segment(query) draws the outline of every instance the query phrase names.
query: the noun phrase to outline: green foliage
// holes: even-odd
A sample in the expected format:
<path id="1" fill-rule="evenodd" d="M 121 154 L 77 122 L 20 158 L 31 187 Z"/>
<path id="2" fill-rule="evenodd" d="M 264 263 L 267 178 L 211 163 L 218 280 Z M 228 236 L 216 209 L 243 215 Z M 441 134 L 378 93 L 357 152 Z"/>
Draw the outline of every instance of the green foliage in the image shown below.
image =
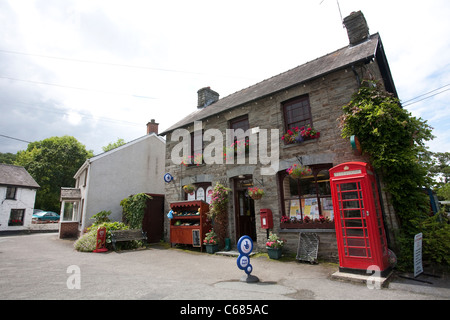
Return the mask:
<path id="1" fill-rule="evenodd" d="M 74 181 L 73 177 L 85 160 L 93 156 L 92 151 L 87 151 L 85 147 L 73 137 L 69 136 L 53 137 L 39 141 L 30 143 L 25 151 L 19 151 L 14 164 L 22 166 L 26 169 L 41 187 L 37 192 L 35 208 L 37 208 L 59 212 L 60 204 L 60 187 L 74 187 Z"/>
<path id="2" fill-rule="evenodd" d="M 152 197 L 144 193 L 140 193 L 135 195 L 127 197 L 120 202 L 120 204 L 123 208 L 124 217 L 132 229 L 142 229 L 142 222 L 145 214 L 145 210 L 147 205 L 147 200 L 152 199 Z"/>
<path id="3" fill-rule="evenodd" d="M 380 88 L 373 82 L 366 82 L 354 96 L 349 104 L 343 107 L 344 115 L 339 119 L 343 137 L 348 138 L 353 135 L 359 138 L 363 152 L 369 155 L 374 169 L 381 174 L 387 190 L 392 195 L 392 204 L 401 223 L 401 228 L 398 237 L 400 251 L 399 262 L 408 264 L 412 253 L 412 240 L 419 231 L 418 224 L 426 218 L 429 211 L 429 201 L 427 197 L 419 188 L 428 186 L 431 182 L 427 175 L 429 168 L 425 162 L 421 161 L 421 157 L 426 151 L 425 142 L 433 139 L 432 129 L 424 120 L 415 118 L 406 110 L 402 108 L 398 99 Z"/>
<path id="4" fill-rule="evenodd" d="M 14 164 L 14 162 L 16 158 L 16 154 L 8 153 L 1 153 L 0 151 L 0 163 L 7 164 Z"/>
<path id="5" fill-rule="evenodd" d="M 228 195 L 231 190 L 231 189 L 225 187 L 224 185 L 217 183 L 214 188 L 212 193 L 211 198 L 212 199 L 210 205 L 209 217 L 212 218 L 226 214 L 229 200 L 229 196 Z"/>
<path id="6" fill-rule="evenodd" d="M 112 249 L 111 240 L 111 231 L 116 230 L 128 230 L 129 226 L 121 222 L 104 222 L 99 224 L 94 224 L 88 228 L 88 232 L 82 236 L 75 242 L 74 247 L 77 250 L 83 252 L 91 252 L 96 249 L 97 230 L 101 227 L 106 227 L 106 247 L 110 250 Z M 133 247 L 137 247 L 138 243 L 131 243 L 123 245 L 128 245 L 129 248 Z"/>
<path id="7" fill-rule="evenodd" d="M 450 225 L 448 219 L 445 215 L 443 209 L 439 214 L 425 219 L 418 224 L 418 228 L 423 234 L 423 259 L 436 262 L 440 264 L 445 264 L 450 265 Z"/>
<path id="8" fill-rule="evenodd" d="M 103 151 L 105 152 L 109 151 L 126 144 L 127 143 L 123 140 L 125 139 L 118 138 L 118 140 L 114 143 L 110 143 L 106 146 L 102 147 Z"/>
<path id="9" fill-rule="evenodd" d="M 111 211 L 107 211 L 103 210 L 94 215 L 89 219 L 91 219 L 95 220 L 94 224 L 98 224 L 96 225 L 106 222 L 110 222 L 109 215 L 111 215 L 112 212 Z"/>

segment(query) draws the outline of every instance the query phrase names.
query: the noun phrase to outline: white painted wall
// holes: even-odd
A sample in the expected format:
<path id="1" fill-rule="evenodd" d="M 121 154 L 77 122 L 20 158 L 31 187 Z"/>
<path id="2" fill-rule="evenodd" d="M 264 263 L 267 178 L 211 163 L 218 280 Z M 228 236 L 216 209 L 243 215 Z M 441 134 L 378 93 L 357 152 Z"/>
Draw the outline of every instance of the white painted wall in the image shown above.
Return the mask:
<path id="1" fill-rule="evenodd" d="M 16 194 L 16 199 L 6 199 L 6 194 L 7 186 L 0 186 L 0 231 L 9 231 L 29 229 L 31 224 L 32 217 L 35 201 L 36 193 L 36 189 L 20 188 L 18 186 Z M 25 209 L 24 222 L 23 226 L 8 226 L 8 223 L 10 216 L 11 209 Z"/>
<path id="2" fill-rule="evenodd" d="M 147 193 L 164 194 L 164 183 L 163 179 L 165 167 L 165 140 L 154 134 L 150 134 L 120 147 L 90 159 L 86 186 L 83 187 L 84 172 L 81 171 L 76 185 L 80 188 L 84 200 L 82 229 L 92 224 L 94 220 L 89 220 L 93 215 L 103 210 L 113 212 L 110 216 L 111 220 L 118 221 L 122 221 L 122 208 L 119 202 L 130 195 L 138 193 Z"/>

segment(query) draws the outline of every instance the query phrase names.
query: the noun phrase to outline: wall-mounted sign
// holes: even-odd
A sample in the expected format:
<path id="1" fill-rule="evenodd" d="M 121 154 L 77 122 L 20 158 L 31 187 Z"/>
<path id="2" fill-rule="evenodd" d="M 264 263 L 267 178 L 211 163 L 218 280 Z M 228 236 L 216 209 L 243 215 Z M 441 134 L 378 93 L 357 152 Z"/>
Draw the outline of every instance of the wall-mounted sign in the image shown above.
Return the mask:
<path id="1" fill-rule="evenodd" d="M 166 173 L 164 176 L 164 181 L 167 183 L 171 182 L 173 180 L 173 176 L 169 173 Z"/>
<path id="2" fill-rule="evenodd" d="M 360 142 L 357 136 L 353 135 L 350 138 L 350 142 L 353 150 L 354 150 L 355 155 L 361 155 L 362 153 L 362 149 L 360 143 Z"/>

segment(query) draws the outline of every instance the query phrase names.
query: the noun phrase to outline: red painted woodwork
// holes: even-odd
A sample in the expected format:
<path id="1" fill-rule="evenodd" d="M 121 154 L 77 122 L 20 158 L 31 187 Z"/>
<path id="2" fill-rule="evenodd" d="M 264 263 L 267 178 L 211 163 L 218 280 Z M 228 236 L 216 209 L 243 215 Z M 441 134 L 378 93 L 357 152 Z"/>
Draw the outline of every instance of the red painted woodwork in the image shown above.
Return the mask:
<path id="1" fill-rule="evenodd" d="M 349 162 L 337 166 L 329 170 L 332 193 L 336 234 L 339 256 L 340 268 L 365 271 L 371 266 L 376 265 L 383 271 L 389 268 L 387 244 L 377 186 L 373 169 L 368 163 L 358 162 Z"/>
<path id="2" fill-rule="evenodd" d="M 198 230 L 200 236 L 198 245 L 203 252 L 203 240 L 206 234 L 211 228 L 211 224 L 207 218 L 207 214 L 209 211 L 209 204 L 203 201 L 194 200 L 196 201 L 189 201 L 175 202 L 170 205 L 173 212 L 173 217 L 170 221 L 170 244 L 185 244 L 194 245 L 193 230 Z M 200 215 L 182 215 L 186 212 L 193 212 L 195 211 L 199 211 Z M 178 220 L 182 225 L 176 225 Z M 182 224 L 197 224 L 187 226 Z"/>

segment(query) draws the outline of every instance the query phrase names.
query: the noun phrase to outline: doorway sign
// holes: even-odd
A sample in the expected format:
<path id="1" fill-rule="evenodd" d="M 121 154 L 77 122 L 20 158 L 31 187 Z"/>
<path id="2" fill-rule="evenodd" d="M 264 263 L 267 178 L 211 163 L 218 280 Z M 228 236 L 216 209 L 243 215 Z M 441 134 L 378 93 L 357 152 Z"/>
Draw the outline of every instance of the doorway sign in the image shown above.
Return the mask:
<path id="1" fill-rule="evenodd" d="M 240 254 L 237 259 L 237 265 L 239 269 L 244 270 L 248 277 L 242 276 L 241 281 L 249 283 L 250 282 L 257 282 L 260 280 L 255 276 L 251 275 L 253 268 L 250 262 L 250 254 L 253 249 L 253 242 L 250 236 L 244 235 L 239 240 L 237 246 Z"/>

